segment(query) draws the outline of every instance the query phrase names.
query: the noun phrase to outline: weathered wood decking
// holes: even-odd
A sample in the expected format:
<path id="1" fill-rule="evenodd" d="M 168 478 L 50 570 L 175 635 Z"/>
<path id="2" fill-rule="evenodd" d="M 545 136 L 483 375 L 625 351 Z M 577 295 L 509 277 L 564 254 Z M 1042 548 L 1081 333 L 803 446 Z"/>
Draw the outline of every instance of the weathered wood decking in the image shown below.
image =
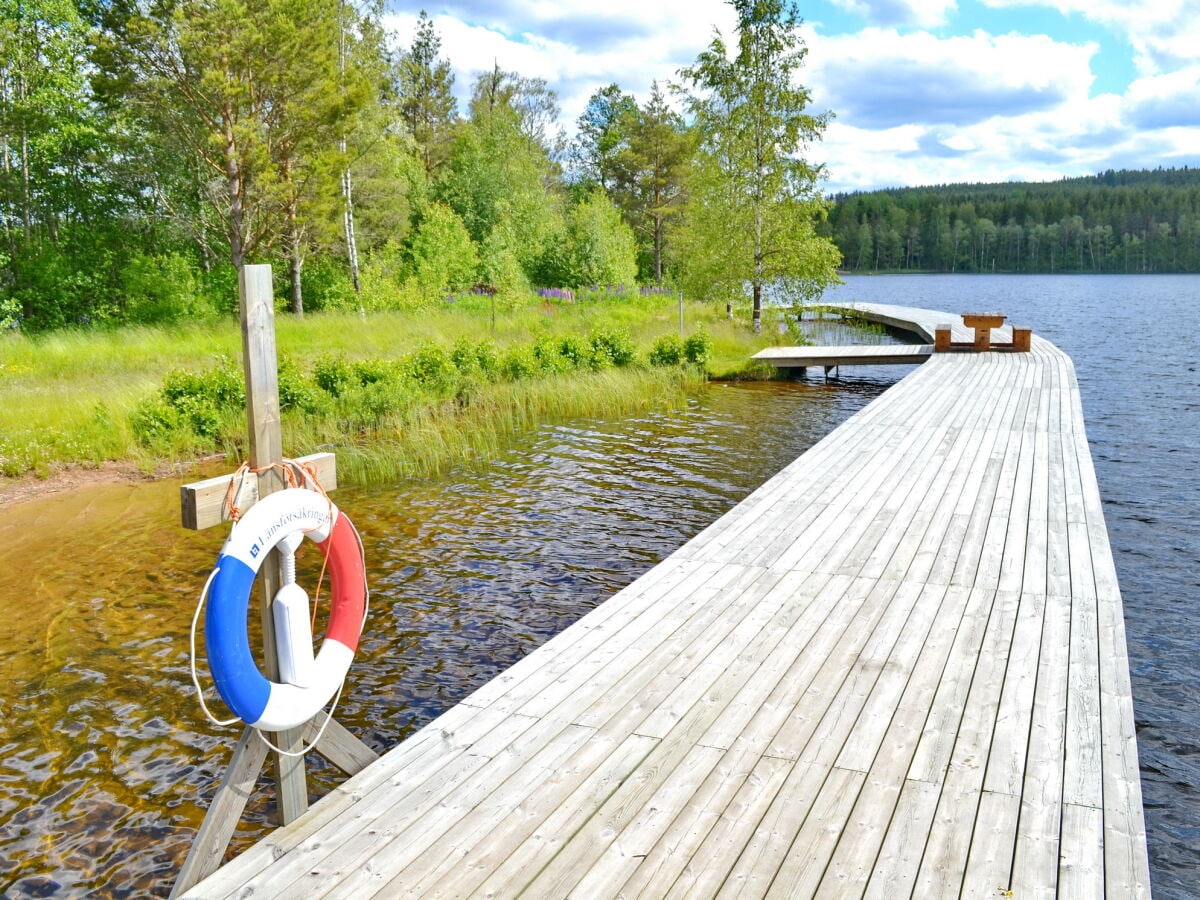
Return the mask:
<path id="1" fill-rule="evenodd" d="M 827 367 L 871 365 L 918 364 L 927 360 L 934 352 L 933 345 L 890 344 L 829 347 L 817 346 L 795 346 L 767 348 L 755 354 L 752 358 L 767 362 L 780 369 L 804 369 L 810 367 Z"/>
<path id="2" fill-rule="evenodd" d="M 338 789 L 292 826 L 279 829 L 187 895 L 284 896 L 703 897 L 707 896 L 940 897 L 1148 896 L 1149 881 L 1122 610 L 1071 361 L 1036 337 L 1030 354 L 937 354 L 654 569 Z M 868 311 L 933 330 L 946 314 L 874 306 Z"/>

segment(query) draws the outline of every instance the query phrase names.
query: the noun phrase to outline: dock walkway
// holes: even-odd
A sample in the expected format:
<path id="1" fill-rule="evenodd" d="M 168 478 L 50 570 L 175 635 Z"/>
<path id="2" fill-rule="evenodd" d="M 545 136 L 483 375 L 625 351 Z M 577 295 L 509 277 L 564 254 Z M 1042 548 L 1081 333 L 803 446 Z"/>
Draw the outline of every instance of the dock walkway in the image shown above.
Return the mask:
<path id="1" fill-rule="evenodd" d="M 936 354 L 652 570 L 327 796 L 298 821 L 270 835 L 185 895 L 193 897 L 727 897 L 1017 897 L 1146 898 L 1150 890 L 1122 607 L 1071 360 L 1036 336 L 1030 353 Z M 953 316 L 922 310 L 859 305 L 858 313 L 893 319 L 926 334 Z"/>

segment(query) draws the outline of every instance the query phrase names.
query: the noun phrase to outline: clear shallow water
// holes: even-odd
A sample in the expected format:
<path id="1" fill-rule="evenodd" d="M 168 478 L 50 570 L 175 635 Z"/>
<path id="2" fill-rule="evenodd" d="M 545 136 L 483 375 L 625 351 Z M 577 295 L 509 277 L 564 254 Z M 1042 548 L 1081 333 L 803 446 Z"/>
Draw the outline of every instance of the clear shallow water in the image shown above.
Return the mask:
<path id="1" fill-rule="evenodd" d="M 359 526 L 368 554 L 373 610 L 337 718 L 379 751 L 390 747 L 647 570 L 887 387 L 889 381 L 867 378 L 848 384 L 711 386 L 681 411 L 616 422 L 582 421 L 542 429 L 482 473 L 371 490 L 338 490 L 336 500 Z M 218 731 L 202 719 L 191 692 L 186 638 L 194 603 L 224 537 L 216 530 L 195 534 L 178 528 L 178 489 L 172 483 L 92 489 L 6 509 L 0 519 L 0 729 L 0 891 L 6 896 L 165 896 L 239 731 Z M 275 821 L 268 790 L 259 790 L 234 845 L 244 849 Z M 334 771 L 316 769 L 309 784 L 316 795 L 342 780 Z"/>
<path id="2" fill-rule="evenodd" d="M 908 370 L 891 368 L 846 370 L 841 384 L 712 386 L 682 411 L 620 422 L 584 421 L 543 429 L 483 472 L 371 490 L 341 489 L 335 496 L 364 532 L 373 593 L 371 618 L 338 717 L 376 749 L 388 748 L 647 570 Z M 238 733 L 217 731 L 202 719 L 190 691 L 186 635 L 195 599 L 223 538 L 215 531 L 194 534 L 178 529 L 177 488 L 170 483 L 96 489 L 0 511 L 0 813 L 0 892 L 7 896 L 165 896 Z M 829 296 L 957 310 L 998 307 L 1058 343 L 1076 359 L 1089 432 L 1125 601 L 1156 897 L 1196 897 L 1200 810 L 1200 676 L 1196 671 L 1200 462 L 1200 388 L 1186 314 L 1200 300 L 1200 278 L 909 276 L 856 278 Z M 236 840 L 240 850 L 268 830 L 275 812 L 261 789 Z M 339 782 L 340 775 L 317 768 L 310 781 L 315 796 Z"/>

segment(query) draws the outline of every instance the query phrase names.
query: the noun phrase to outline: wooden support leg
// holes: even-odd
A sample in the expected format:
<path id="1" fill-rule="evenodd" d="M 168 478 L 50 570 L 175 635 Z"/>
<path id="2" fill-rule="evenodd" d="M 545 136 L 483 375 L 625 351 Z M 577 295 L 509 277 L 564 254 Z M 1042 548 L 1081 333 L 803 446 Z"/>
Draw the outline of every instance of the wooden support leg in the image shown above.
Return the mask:
<path id="1" fill-rule="evenodd" d="M 379 759 L 379 755 L 343 726 L 335 720 L 330 720 L 314 749 L 345 774 L 352 776 Z M 309 742 L 315 740 L 324 720 L 323 716 L 319 715 L 305 727 L 304 740 Z"/>
<path id="2" fill-rule="evenodd" d="M 179 896 L 218 868 L 256 783 L 267 756 L 268 748 L 251 727 L 243 731 L 230 764 L 218 788 L 170 894 L 172 898 Z"/>

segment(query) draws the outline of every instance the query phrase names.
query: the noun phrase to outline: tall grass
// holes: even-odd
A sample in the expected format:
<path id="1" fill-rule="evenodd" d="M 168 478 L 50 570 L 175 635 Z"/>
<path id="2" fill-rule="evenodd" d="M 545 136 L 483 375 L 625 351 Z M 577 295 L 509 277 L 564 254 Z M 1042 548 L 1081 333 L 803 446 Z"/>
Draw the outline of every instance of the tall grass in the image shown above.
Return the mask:
<path id="1" fill-rule="evenodd" d="M 164 328 L 136 327 L 117 330 L 64 331 L 30 337 L 19 334 L 0 335 L 0 475 L 13 476 L 32 473 L 43 476 L 66 464 L 98 465 L 106 461 L 129 461 L 149 471 L 165 462 L 185 460 L 212 449 L 185 434 L 148 448 L 138 442 L 129 420 L 159 390 L 167 373 L 178 370 L 199 372 L 240 357 L 240 331 L 235 321 Z M 438 470 L 447 462 L 487 457 L 514 433 L 546 419 L 609 412 L 620 415 L 645 405 L 680 402 L 679 374 L 638 370 L 553 377 L 549 380 L 489 386 L 466 407 L 428 402 L 401 423 L 383 420 L 371 434 L 342 434 L 336 422 L 312 420 L 303 427 L 290 423 L 285 427 L 288 451 L 296 455 L 320 445 L 337 444 L 347 476 L 369 478 Z M 643 358 L 656 339 L 679 332 L 679 300 L 669 296 L 635 297 L 620 301 L 557 303 L 535 299 L 519 309 L 498 311 L 494 323 L 488 297 L 473 297 L 420 313 L 378 312 L 362 318 L 352 313 L 315 314 L 301 319 L 281 313 L 275 321 L 280 355 L 303 369 L 324 358 L 400 358 L 430 343 L 447 349 L 460 340 L 491 340 L 499 349 L 607 329 L 629 333 Z M 687 334 L 703 328 L 713 339 L 708 371 L 716 378 L 735 377 L 747 370 L 750 355 L 779 340 L 770 327 L 755 336 L 745 327 L 746 316 L 733 323 L 714 307 L 688 302 L 683 309 Z M 235 441 L 225 439 L 221 446 L 231 454 L 244 451 Z M 230 422 L 230 430 L 245 431 L 240 422 Z"/>

